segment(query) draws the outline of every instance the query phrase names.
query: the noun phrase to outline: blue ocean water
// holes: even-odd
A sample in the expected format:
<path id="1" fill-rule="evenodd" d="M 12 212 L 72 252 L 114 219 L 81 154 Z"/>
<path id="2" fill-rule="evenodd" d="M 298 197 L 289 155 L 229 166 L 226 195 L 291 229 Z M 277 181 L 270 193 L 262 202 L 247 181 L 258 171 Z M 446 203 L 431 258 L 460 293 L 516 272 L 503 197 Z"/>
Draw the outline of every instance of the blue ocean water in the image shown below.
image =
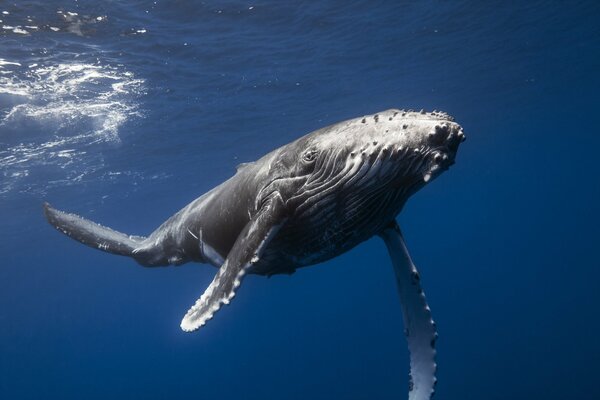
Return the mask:
<path id="1" fill-rule="evenodd" d="M 439 332 L 437 397 L 443 399 L 600 399 L 600 387 L 595 383 L 600 367 L 599 327 L 600 273 L 598 257 L 600 188 L 597 150 L 600 146 L 597 118 L 600 60 L 599 2 L 358 1 L 288 2 L 262 1 L 94 1 L 22 0 L 0 4 L 0 399 L 395 399 L 407 397 L 408 357 L 393 274 L 384 245 L 376 237 L 335 260 L 286 276 L 248 277 L 233 302 L 200 331 L 189 335 L 178 328 L 182 316 L 215 275 L 212 267 L 196 264 L 146 270 L 131 260 L 91 250 L 57 233 L 42 217 L 43 200 L 129 234 L 146 235 L 176 211 L 233 174 L 237 166 L 326 124 L 390 108 L 441 109 L 455 116 L 469 137 L 458 153 L 456 165 L 411 199 L 398 219 L 422 278 Z"/>

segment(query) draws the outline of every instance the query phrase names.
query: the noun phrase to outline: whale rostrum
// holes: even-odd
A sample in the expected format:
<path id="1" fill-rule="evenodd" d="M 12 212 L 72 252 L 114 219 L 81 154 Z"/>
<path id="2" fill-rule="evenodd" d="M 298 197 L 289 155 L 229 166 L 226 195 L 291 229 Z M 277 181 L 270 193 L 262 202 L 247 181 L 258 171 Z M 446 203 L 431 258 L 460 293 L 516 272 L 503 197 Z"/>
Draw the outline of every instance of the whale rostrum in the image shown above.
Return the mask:
<path id="1" fill-rule="evenodd" d="M 191 261 L 213 265 L 218 268 L 215 278 L 183 318 L 181 328 L 185 331 L 193 331 L 201 327 L 224 305 L 231 301 L 246 274 L 270 275 L 294 273 L 298 268 L 320 263 L 337 256 L 376 235 L 382 237 L 388 249 L 396 275 L 411 360 L 409 400 L 429 399 L 434 391 L 436 366 L 434 345 L 437 333 L 421 287 L 420 279 L 395 220 L 410 196 L 453 165 L 459 145 L 465 138 L 462 128 L 447 113 L 391 109 L 324 127 L 270 152 L 257 161 L 239 165 L 235 175 L 195 200 L 167 220 L 147 237 L 126 235 L 73 214 L 62 212 L 44 203 L 45 216 L 55 228 L 79 242 L 110 253 L 127 256 L 148 267 L 178 265 Z"/>

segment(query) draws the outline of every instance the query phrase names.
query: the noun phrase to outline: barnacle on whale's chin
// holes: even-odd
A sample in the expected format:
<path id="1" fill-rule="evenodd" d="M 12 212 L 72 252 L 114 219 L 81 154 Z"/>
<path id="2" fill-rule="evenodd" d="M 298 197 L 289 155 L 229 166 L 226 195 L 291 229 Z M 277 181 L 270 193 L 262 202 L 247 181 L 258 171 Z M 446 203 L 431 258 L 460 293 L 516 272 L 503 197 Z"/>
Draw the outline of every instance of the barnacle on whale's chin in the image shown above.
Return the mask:
<path id="1" fill-rule="evenodd" d="M 428 156 L 428 162 L 425 163 L 425 167 L 422 173 L 424 183 L 427 183 L 431 180 L 439 175 L 444 171 L 448 169 L 451 164 L 453 163 L 447 153 L 440 151 L 436 150 L 431 152 Z"/>
<path id="2" fill-rule="evenodd" d="M 428 134 L 428 143 L 433 146 L 427 153 L 427 160 L 423 174 L 423 179 L 426 184 L 430 180 L 449 168 L 454 163 L 454 159 L 460 143 L 466 139 L 462 127 L 457 124 L 443 123 L 435 126 L 433 131 Z"/>

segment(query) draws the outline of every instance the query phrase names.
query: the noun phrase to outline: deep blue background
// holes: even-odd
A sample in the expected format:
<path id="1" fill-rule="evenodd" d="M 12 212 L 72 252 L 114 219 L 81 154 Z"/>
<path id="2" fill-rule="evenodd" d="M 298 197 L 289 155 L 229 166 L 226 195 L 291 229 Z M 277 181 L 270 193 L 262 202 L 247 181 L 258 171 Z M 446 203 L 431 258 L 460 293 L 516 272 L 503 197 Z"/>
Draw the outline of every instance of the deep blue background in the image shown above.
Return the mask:
<path id="1" fill-rule="evenodd" d="M 1 2 L 0 65 L 0 399 L 94 399 L 117 398 L 162 399 L 397 399 L 406 397 L 408 361 L 393 273 L 383 244 L 376 238 L 332 261 L 285 276 L 247 278 L 234 301 L 199 332 L 187 334 L 178 329 L 181 317 L 212 279 L 215 269 L 200 265 L 145 270 L 131 260 L 91 250 L 58 234 L 42 219 L 41 204 L 44 200 L 130 234 L 147 234 L 178 209 L 233 174 L 235 166 L 326 124 L 389 108 L 441 109 L 453 114 L 468 134 L 453 168 L 410 200 L 399 220 L 422 277 L 438 328 L 439 399 L 598 399 L 600 274 L 598 255 L 600 216 L 598 93 L 600 89 L 600 7 L 598 2 L 471 2 L 327 1 L 321 2 L 161 1 L 31 1 Z"/>

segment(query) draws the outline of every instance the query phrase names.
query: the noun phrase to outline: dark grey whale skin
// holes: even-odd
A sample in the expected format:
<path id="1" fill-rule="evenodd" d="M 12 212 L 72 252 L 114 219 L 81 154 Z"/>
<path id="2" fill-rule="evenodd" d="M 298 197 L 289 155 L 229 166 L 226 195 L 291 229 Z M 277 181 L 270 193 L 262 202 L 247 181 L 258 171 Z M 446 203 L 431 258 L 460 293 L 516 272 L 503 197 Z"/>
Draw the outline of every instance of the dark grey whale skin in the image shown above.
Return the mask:
<path id="1" fill-rule="evenodd" d="M 267 246 L 260 260 L 248 272 L 267 275 L 293 272 L 296 268 L 321 262 L 339 255 L 378 233 L 392 222 L 410 195 L 426 184 L 424 177 L 429 172 L 432 179 L 452 164 L 459 144 L 464 138 L 461 127 L 447 114 L 440 112 L 427 113 L 398 110 L 388 110 L 380 113 L 341 122 L 315 131 L 273 151 L 254 162 L 241 165 L 234 176 L 192 202 L 167 220 L 148 237 L 128 236 L 79 217 L 56 210 L 46 203 L 44 207 L 47 220 L 59 230 L 84 244 L 115 254 L 130 256 L 144 266 L 177 265 L 191 261 L 206 263 L 219 267 L 228 254 L 242 230 L 265 202 L 275 195 L 281 196 L 285 207 L 285 222 Z M 387 162 L 387 172 L 373 170 L 377 161 L 381 170 Z M 360 173 L 369 178 L 360 183 Z M 355 168 L 349 170 L 349 163 L 354 163 Z"/>
<path id="2" fill-rule="evenodd" d="M 194 201 L 167 220 L 148 237 L 128 236 L 75 215 L 56 210 L 46 203 L 44 209 L 48 221 L 59 230 L 82 243 L 111 253 L 129 256 L 146 266 L 176 265 L 191 261 L 209 263 L 219 268 L 212 282 L 182 319 L 181 329 L 190 333 L 205 325 L 224 304 L 229 304 L 247 273 L 268 275 L 294 272 L 297 268 L 318 263 L 339 255 L 375 235 L 379 235 L 386 244 L 395 272 L 410 355 L 409 400 L 429 400 L 435 391 L 436 373 L 435 351 L 436 329 L 420 283 L 418 271 L 411 259 L 395 219 L 410 196 L 453 164 L 459 143 L 465 139 L 462 129 L 448 114 L 389 110 L 380 113 L 346 121 L 318 130 L 273 151 L 255 162 L 241 165 L 234 176 Z"/>

